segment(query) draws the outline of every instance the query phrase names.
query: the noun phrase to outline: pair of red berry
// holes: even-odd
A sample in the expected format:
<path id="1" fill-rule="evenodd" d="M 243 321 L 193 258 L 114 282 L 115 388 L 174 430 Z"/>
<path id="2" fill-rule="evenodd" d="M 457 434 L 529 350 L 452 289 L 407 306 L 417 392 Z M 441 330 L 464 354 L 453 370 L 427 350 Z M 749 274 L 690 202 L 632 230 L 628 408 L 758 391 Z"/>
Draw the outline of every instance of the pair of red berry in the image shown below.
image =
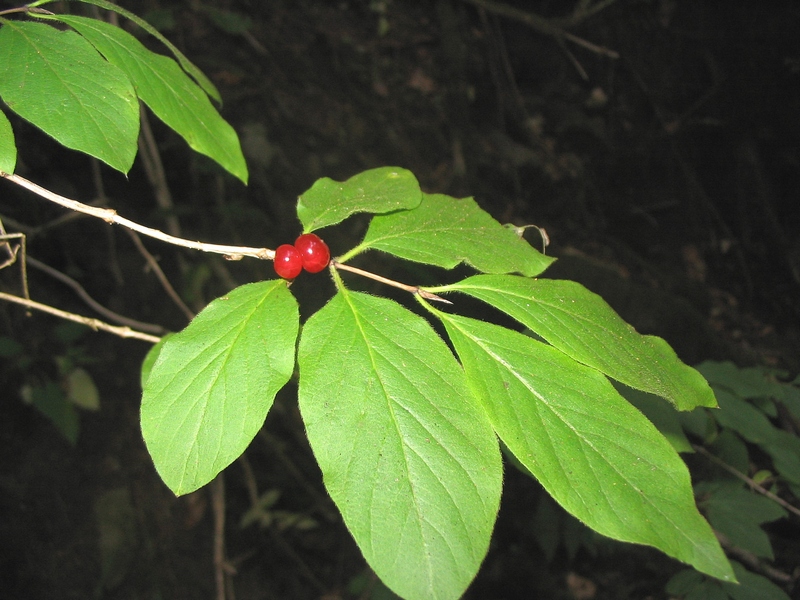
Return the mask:
<path id="1" fill-rule="evenodd" d="M 283 244 L 276 249 L 274 259 L 274 267 L 276 272 L 280 277 L 290 280 L 298 276 L 303 269 L 311 273 L 321 272 L 330 262 L 330 252 L 328 246 L 315 234 L 310 233 L 300 235 L 293 244 Z"/>

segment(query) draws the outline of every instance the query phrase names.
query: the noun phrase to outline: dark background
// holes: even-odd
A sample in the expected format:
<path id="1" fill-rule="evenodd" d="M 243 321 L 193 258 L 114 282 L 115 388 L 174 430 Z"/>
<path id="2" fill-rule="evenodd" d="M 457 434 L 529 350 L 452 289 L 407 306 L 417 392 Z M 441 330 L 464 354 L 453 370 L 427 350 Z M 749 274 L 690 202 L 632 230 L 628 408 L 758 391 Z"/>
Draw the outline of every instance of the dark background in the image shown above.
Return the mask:
<path id="1" fill-rule="evenodd" d="M 86 202 L 99 199 L 134 221 L 203 241 L 275 248 L 298 235 L 294 201 L 320 176 L 342 180 L 367 168 L 392 164 L 413 170 L 425 191 L 472 197 L 501 222 L 545 227 L 557 262 L 546 275 L 574 279 L 600 294 L 641 332 L 662 335 L 690 365 L 711 358 L 784 369 L 793 378 L 800 370 L 800 46 L 800 4 L 784 1 L 617 0 L 589 18 L 570 18 L 574 3 L 535 1 L 503 4 L 540 17 L 531 24 L 466 1 L 232 1 L 211 3 L 163 1 L 121 3 L 161 28 L 218 86 L 225 102 L 220 112 L 239 132 L 251 172 L 247 188 L 204 158 L 192 154 L 181 139 L 150 116 L 173 202 L 160 206 L 139 158 L 127 178 L 59 146 L 10 113 L 19 147 L 19 174 L 63 195 Z M 0 333 L 18 342 L 26 360 L 3 360 L 0 420 L 0 598 L 209 598 L 214 596 L 213 507 L 208 489 L 176 500 L 158 479 L 139 435 L 139 368 L 149 345 L 63 326 L 53 318 L 0 304 Z M 378 590 L 328 498 L 304 438 L 290 385 L 279 398 L 254 446 L 225 475 L 226 540 L 236 598 L 358 598 L 359 577 Z M 594 540 L 587 548 L 571 551 L 586 534 L 566 522 L 551 562 L 542 551 L 542 499 L 537 485 L 509 468 L 501 513 L 490 553 L 468 598 L 567 598 L 579 588 L 569 573 L 588 578 L 596 598 L 664 598 L 663 584 L 680 566 L 654 551 Z M 102 304 L 124 315 L 177 331 L 186 317 L 166 296 L 125 232 L 89 218 L 62 219 L 66 211 L 0 181 L 0 215 L 7 230 L 27 233 L 29 254 L 71 276 Z M 195 311 L 237 284 L 274 276 L 270 263 L 247 260 L 238 263 L 145 241 L 187 304 Z M 74 446 L 19 396 L 24 386 L 60 380 L 53 356 L 67 356 L 88 370 L 100 390 L 101 411 L 80 414 L 80 436 Z M 95 316 L 64 284 L 30 268 L 31 294 L 37 301 Z M 238 527 L 255 491 L 280 490 L 271 527 Z M 374 256 L 363 265 L 412 284 L 435 279 L 439 274 Z M 319 277 L 300 277 L 294 285 L 306 315 L 331 295 L 330 283 Z M 324 234 L 335 255 L 357 243 L 366 221 L 356 218 Z M 0 276 L 3 291 L 19 293 L 19 271 L 14 265 Z M 791 571 L 799 550 L 790 543 L 777 563 Z M 312 518 L 318 525 L 308 530 L 291 523 L 291 517 Z M 552 34 L 563 25 L 577 41 Z M 72 2 L 58 10 L 84 10 Z"/>

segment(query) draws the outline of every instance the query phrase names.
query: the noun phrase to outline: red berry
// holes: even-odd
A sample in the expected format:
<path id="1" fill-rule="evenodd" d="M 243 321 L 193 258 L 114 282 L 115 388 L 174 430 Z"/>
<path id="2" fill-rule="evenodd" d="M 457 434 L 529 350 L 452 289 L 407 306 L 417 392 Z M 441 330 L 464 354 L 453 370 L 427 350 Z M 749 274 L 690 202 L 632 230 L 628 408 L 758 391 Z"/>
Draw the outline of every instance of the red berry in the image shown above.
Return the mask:
<path id="1" fill-rule="evenodd" d="M 295 242 L 294 246 L 302 257 L 302 263 L 305 270 L 311 273 L 316 273 L 321 271 L 329 264 L 330 258 L 330 252 L 328 246 L 316 235 L 312 233 L 308 233 L 299 236 Z"/>
<path id="2" fill-rule="evenodd" d="M 302 270 L 303 266 L 303 259 L 301 255 L 295 247 L 289 244 L 283 244 L 276 249 L 274 259 L 274 269 L 279 276 L 285 279 L 291 280 L 298 276 Z"/>

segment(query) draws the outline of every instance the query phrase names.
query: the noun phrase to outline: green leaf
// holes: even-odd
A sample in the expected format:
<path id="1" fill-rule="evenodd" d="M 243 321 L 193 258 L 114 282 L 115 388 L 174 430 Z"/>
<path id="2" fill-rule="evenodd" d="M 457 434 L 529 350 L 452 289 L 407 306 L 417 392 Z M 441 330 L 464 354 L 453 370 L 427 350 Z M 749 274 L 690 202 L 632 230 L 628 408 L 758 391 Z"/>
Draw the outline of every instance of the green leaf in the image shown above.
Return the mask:
<path id="1" fill-rule="evenodd" d="M 17 151 L 15 143 L 13 131 L 10 122 L 4 113 L 0 110 L 0 171 L 9 174 L 13 174 L 16 164 Z"/>
<path id="2" fill-rule="evenodd" d="M 679 419 L 679 414 L 668 404 L 656 396 L 618 384 L 615 387 L 623 397 L 639 410 L 655 425 L 658 430 L 670 443 L 677 452 L 694 452 L 691 444 L 684 432 Z"/>
<path id="3" fill-rule="evenodd" d="M 79 416 L 76 409 L 66 398 L 57 383 L 48 381 L 40 386 L 24 386 L 22 393 L 38 411 L 50 420 L 69 443 L 74 446 L 77 442 L 80 426 Z"/>
<path id="4" fill-rule="evenodd" d="M 672 576 L 665 586 L 665 591 L 674 596 L 684 596 L 702 583 L 705 579 L 703 575 L 696 571 L 691 569 L 685 569 Z"/>
<path id="5" fill-rule="evenodd" d="M 705 498 L 703 504 L 710 523 L 718 531 L 726 535 L 735 546 L 742 548 L 762 558 L 773 560 L 774 556 L 769 537 L 759 525 L 783 518 L 788 513 L 773 501 L 742 488 L 739 481 L 723 484 L 714 484 L 702 483 L 697 486 L 697 495 Z"/>
<path id="6" fill-rule="evenodd" d="M 311 188 L 299 197 L 297 205 L 297 213 L 305 233 L 338 223 L 358 212 L 381 213 L 413 208 L 419 205 L 422 195 L 416 178 L 410 171 L 397 167 L 382 167 L 360 173 L 343 182 L 338 182 L 328 178 L 321 178 L 314 183 Z"/>
<path id="7" fill-rule="evenodd" d="M 769 379 L 764 369 L 758 368 L 739 368 L 730 361 L 721 362 L 711 361 L 706 361 L 700 364 L 697 368 L 712 386 L 725 388 L 741 398 L 779 397 L 781 393 L 779 385 Z"/>
<path id="8" fill-rule="evenodd" d="M 66 399 L 76 406 L 85 410 L 96 411 L 100 409 L 100 398 L 99 393 L 93 379 L 85 369 L 78 367 L 69 372 L 62 380 L 62 385 L 66 394 Z"/>
<path id="9" fill-rule="evenodd" d="M 733 568 L 740 585 L 725 583 L 721 584 L 723 588 L 733 600 L 790 600 L 790 597 L 780 588 L 763 576 L 749 571 L 738 562 L 732 561 Z"/>
<path id="10" fill-rule="evenodd" d="M 218 113 L 203 90 L 193 82 L 173 59 L 150 51 L 133 36 L 120 28 L 100 20 L 77 16 L 59 15 L 58 19 L 74 28 L 83 36 L 112 64 L 120 68 L 132 81 L 138 95 L 157 117 L 183 137 L 192 149 L 211 158 L 243 182 L 247 184 L 248 172 L 236 132 Z"/>
<path id="11" fill-rule="evenodd" d="M 603 299 L 576 282 L 563 280 L 533 279 L 503 275 L 477 275 L 451 285 L 433 289 L 437 291 L 459 291 L 481 300 L 501 310 L 542 337 L 549 343 L 577 361 L 600 371 L 612 378 L 633 388 L 660 396 L 668 400 L 680 410 L 690 410 L 697 406 L 717 406 L 713 391 L 699 373 L 679 360 L 672 348 L 661 337 L 641 335 L 615 313 Z"/>
<path id="12" fill-rule="evenodd" d="M 465 368 L 470 389 L 480 398 L 501 441 L 565 509 L 597 532 L 618 540 L 651 545 L 705 573 L 723 579 L 733 579 L 733 573 L 709 525 L 696 509 L 688 470 L 678 454 L 646 418 L 622 398 L 600 372 L 577 363 L 554 348 L 519 333 L 492 324 L 438 312 Z"/>
<path id="13" fill-rule="evenodd" d="M 782 430 L 775 430 L 775 439 L 768 443 L 762 444 L 762 448 L 772 457 L 775 468 L 781 477 L 788 481 L 796 484 L 800 484 L 800 440 L 797 436 Z"/>
<path id="14" fill-rule="evenodd" d="M 215 25 L 226 33 L 233 35 L 242 35 L 253 29 L 253 19 L 247 15 L 240 12 L 223 9 L 218 8 L 210 4 L 197 3 L 196 6 L 199 11 L 207 15 L 214 25 Z"/>
<path id="15" fill-rule="evenodd" d="M 159 473 L 169 488 L 178 495 L 192 492 L 210 481 L 244 451 L 262 425 L 277 392 L 291 377 L 294 365 L 294 350 L 299 324 L 297 303 L 282 279 L 244 285 L 213 301 L 182 331 L 169 338 L 164 344 L 145 384 L 141 410 L 141 425 L 145 443 Z"/>
<path id="16" fill-rule="evenodd" d="M 482 272 L 495 273 L 518 272 L 528 276 L 536 276 L 555 260 L 538 252 L 512 230 L 500 224 L 478 206 L 472 198 L 457 199 L 441 194 L 423 194 L 423 200 L 417 208 L 374 217 L 362 243 L 357 247 L 358 251 L 377 249 L 404 259 L 451 269 L 463 262 Z"/>
<path id="17" fill-rule="evenodd" d="M 86 40 L 72 31 L 60 31 L 46 24 L 35 22 L 5 21 L 0 31 L 0 94 L 10 109 L 44 131 L 66 147 L 86 153 L 103 161 L 119 171 L 128 172 L 136 155 L 139 123 L 139 107 L 132 84 L 120 69 L 104 60 Z"/>
<path id="18" fill-rule="evenodd" d="M 299 378 L 299 404 L 310 442 L 328 490 L 370 566 L 389 588 L 406 599 L 458 599 L 475 575 L 487 550 L 501 494 L 502 470 L 498 443 L 484 414 L 470 394 L 458 363 L 427 321 L 392 301 L 342 289 L 326 306 L 310 318 L 304 326 L 298 352 Z"/>
<path id="19" fill-rule="evenodd" d="M 707 449 L 729 466 L 730 466 L 744 473 L 749 471 L 750 467 L 750 459 L 747 446 L 738 435 L 731 430 L 727 429 L 723 429 L 715 435 L 706 437 L 712 437 L 713 441 L 707 444 Z M 736 479 L 732 474 L 721 468 L 714 467 L 714 480 L 721 480 Z"/>
<path id="20" fill-rule="evenodd" d="M 171 333 L 168 333 L 161 338 L 148 352 L 145 357 L 142 364 L 140 378 L 140 383 L 143 390 L 144 388 L 153 366 L 157 359 L 165 342 L 175 334 Z"/>
<path id="21" fill-rule="evenodd" d="M 735 431 L 751 443 L 762 444 L 776 440 L 778 431 L 765 416 L 748 402 L 727 391 L 726 389 L 716 388 L 716 395 L 720 410 L 712 412 L 713 416 L 719 424 Z"/>
<path id="22" fill-rule="evenodd" d="M 210 80 L 190 61 L 181 53 L 179 49 L 166 38 L 157 30 L 144 20 L 133 13 L 111 2 L 104 0 L 80 0 L 86 3 L 117 13 L 133 22 L 162 43 L 171 51 L 182 67 L 198 84 L 208 95 L 221 104 L 221 98 L 219 92 Z M 47 2 L 34 2 L 29 6 L 38 6 Z"/>

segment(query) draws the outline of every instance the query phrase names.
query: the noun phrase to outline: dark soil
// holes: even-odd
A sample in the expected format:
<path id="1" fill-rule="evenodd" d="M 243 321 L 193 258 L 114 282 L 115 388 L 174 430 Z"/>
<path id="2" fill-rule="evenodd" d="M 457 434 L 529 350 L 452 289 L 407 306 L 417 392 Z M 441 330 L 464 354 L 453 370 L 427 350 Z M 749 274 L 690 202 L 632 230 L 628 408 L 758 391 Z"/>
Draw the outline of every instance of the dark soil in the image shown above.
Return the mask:
<path id="1" fill-rule="evenodd" d="M 246 188 L 185 147 L 185 143 L 150 116 L 184 238 L 273 248 L 296 237 L 295 199 L 321 176 L 342 180 L 367 168 L 392 164 L 413 170 L 426 191 L 473 197 L 499 221 L 544 226 L 552 242 L 547 251 L 560 259 L 546 275 L 574 279 L 600 294 L 641 332 L 662 335 L 690 365 L 712 357 L 782 369 L 793 377 L 800 371 L 800 60 L 797 43 L 800 11 L 790 0 L 759 3 L 619 0 L 568 31 L 596 46 L 584 47 L 463 1 L 222 1 L 213 6 L 237 14 L 243 33 L 224 29 L 215 13 L 168 0 L 121 3 L 156 23 L 219 87 L 225 102 L 222 113 L 240 133 L 251 174 Z M 4 398 L 0 406 L 0 598 L 194 599 L 215 597 L 213 486 L 177 500 L 161 482 L 143 445 L 138 424 L 139 368 L 148 344 L 62 327 L 51 317 L 0 304 L 1 333 L 17 341 L 22 349 L 2 362 Z M 303 432 L 292 389 L 285 389 L 245 457 L 224 472 L 224 530 L 230 598 L 382 598 L 381 591 L 328 498 Z M 664 583 L 682 567 L 657 552 L 596 539 L 563 516 L 561 544 L 548 546 L 534 522 L 544 500 L 537 484 L 510 467 L 492 548 L 467 598 L 666 598 Z M 0 210 L 6 230 L 26 230 L 29 253 L 79 281 L 93 297 L 119 313 L 177 331 L 186 324 L 123 231 L 84 218 L 53 224 L 64 211 L 0 182 Z M 231 263 L 146 242 L 184 299 L 196 310 L 235 285 L 272 276 L 270 263 Z M 89 158 L 65 151 L 21 121 L 12 120 L 20 147 L 19 174 L 68 197 L 88 201 L 100 195 Z M 100 391 L 101 410 L 80 412 L 78 441 L 71 445 L 44 416 L 21 400 L 23 387 L 61 379 L 53 357 L 66 357 L 87 369 Z M 128 178 L 100 168 L 109 203 L 126 217 L 164 230 L 167 223 L 138 158 Z M 33 298 L 78 313 L 90 312 L 67 287 L 30 268 Z M 279 491 L 272 526 L 239 527 L 254 492 Z M 327 236 L 334 254 L 353 246 L 365 223 L 356 218 Z M 296 288 L 307 314 L 329 297 L 329 286 L 299 279 Z M 540 1 L 506 3 L 548 18 L 566 17 L 564 3 Z M 18 293 L 19 271 L 4 270 L 1 289 Z M 781 550 L 797 557 L 797 542 L 782 540 Z M 313 520 L 315 527 L 299 527 L 289 516 Z"/>

